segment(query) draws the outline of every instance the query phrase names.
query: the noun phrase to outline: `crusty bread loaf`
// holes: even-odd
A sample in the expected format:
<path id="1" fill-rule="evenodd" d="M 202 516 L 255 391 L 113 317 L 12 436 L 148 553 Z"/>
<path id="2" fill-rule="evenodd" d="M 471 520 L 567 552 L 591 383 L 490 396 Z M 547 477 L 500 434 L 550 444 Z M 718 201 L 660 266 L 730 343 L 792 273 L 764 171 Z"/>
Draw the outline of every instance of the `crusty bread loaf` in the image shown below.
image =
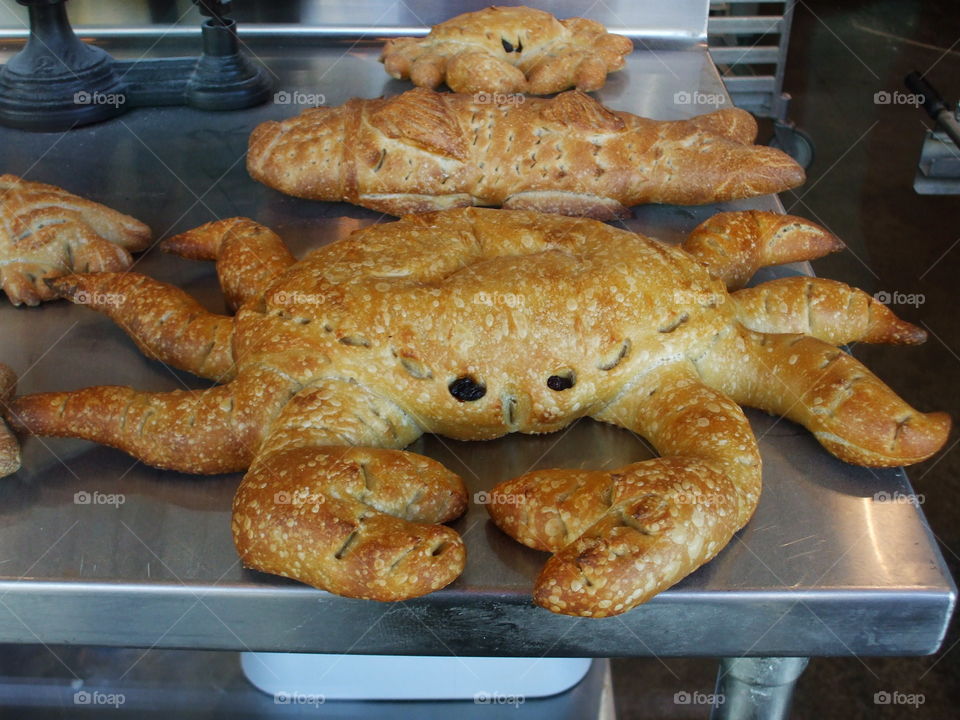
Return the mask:
<path id="1" fill-rule="evenodd" d="M 711 241 L 679 248 L 592 220 L 528 212 L 467 208 L 369 226 L 296 262 L 280 248 L 278 238 L 249 220 L 217 221 L 170 241 L 169 249 L 200 257 L 216 256 L 224 284 L 243 287 L 234 318 L 193 312 L 180 290 L 141 278 L 108 273 L 70 277 L 53 284 L 72 300 L 87 289 L 133 295 L 137 300 L 100 308 L 134 333 L 144 350 L 198 373 L 231 364 L 230 382 L 207 390 L 145 393 L 122 387 L 23 396 L 10 401 L 5 414 L 14 427 L 40 434 L 78 436 L 119 447 L 154 465 L 201 473 L 248 468 L 233 505 L 235 543 L 246 565 L 354 597 L 395 600 L 427 593 L 454 581 L 466 561 L 462 541 L 453 530 L 438 525 L 462 513 L 467 497 L 460 479 L 437 463 L 402 450 L 426 431 L 466 440 L 494 438 L 510 432 L 548 433 L 588 416 L 647 437 L 662 457 L 610 470 L 546 470 L 504 482 L 491 492 L 490 515 L 499 526 L 523 543 L 553 552 L 534 588 L 534 600 L 553 611 L 595 617 L 623 612 L 673 584 L 717 554 L 752 515 L 760 496 L 761 465 L 757 443 L 739 404 L 754 405 L 801 421 L 838 457 L 867 465 L 893 465 L 920 461 L 944 445 L 950 424 L 945 414 L 916 412 L 854 359 L 826 340 L 917 341 L 917 329 L 864 303 L 854 292 L 805 278 L 800 301 L 794 288 L 772 283 L 769 297 L 791 303 L 810 335 L 789 333 L 796 319 L 725 287 L 765 262 L 814 256 L 839 246 L 824 229 L 795 217 L 780 223 L 773 214 L 735 213 L 710 224 Z M 197 315 L 197 332 L 171 336 L 157 316 Z M 262 268 L 234 246 L 245 237 L 269 259 Z"/>
<path id="2" fill-rule="evenodd" d="M 528 93 L 536 95 L 552 94 L 573 87 L 584 92 L 598 90 L 604 86 L 607 74 L 623 68 L 625 56 L 633 50 L 633 43 L 624 36 L 607 33 L 602 24 L 582 18 L 558 19 L 545 11 L 522 7 L 492 7 L 459 15 L 433 27 L 428 35 L 422 38 L 404 37 L 387 40 L 381 58 L 387 71 L 393 78 L 410 79 L 418 86 L 434 89 L 444 82 L 457 93 Z"/>
<path id="3" fill-rule="evenodd" d="M 116 271 L 128 269 L 132 261 L 130 253 L 146 249 L 151 236 L 149 228 L 133 218 L 50 185 L 26 181 L 12 175 L 1 175 L 0 180 L 0 286 L 13 304 L 35 305 L 59 296 L 44 281 L 75 272 Z"/>
<path id="4" fill-rule="evenodd" d="M 492 98 L 486 102 L 470 96 L 416 89 L 389 99 L 351 100 L 341 107 L 311 109 L 287 121 L 262 123 L 250 137 L 247 166 L 253 178 L 290 195 L 318 200 L 345 201 L 395 215 L 480 205 L 610 219 L 627 215 L 629 206 L 647 203 L 698 204 L 724 201 L 783 191 L 804 182 L 804 170 L 782 151 L 753 144 L 758 126 L 747 112 L 731 107 L 685 121 L 657 121 L 610 110 L 580 91 L 570 91 L 548 100 L 536 98 Z"/>

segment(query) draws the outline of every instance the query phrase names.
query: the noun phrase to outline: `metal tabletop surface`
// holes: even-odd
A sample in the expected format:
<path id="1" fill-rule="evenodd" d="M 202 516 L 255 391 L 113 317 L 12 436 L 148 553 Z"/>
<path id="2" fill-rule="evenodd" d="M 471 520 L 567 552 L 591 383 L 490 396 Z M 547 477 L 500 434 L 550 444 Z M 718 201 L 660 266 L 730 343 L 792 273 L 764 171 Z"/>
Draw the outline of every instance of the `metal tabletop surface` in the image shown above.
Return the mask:
<path id="1" fill-rule="evenodd" d="M 764 460 L 764 492 L 755 517 L 718 557 L 673 588 L 623 616 L 597 620 L 560 617 L 530 604 L 532 581 L 547 557 L 502 535 L 476 502 L 453 526 L 465 537 L 469 556 L 466 571 L 452 586 L 420 599 L 392 604 L 342 598 L 283 579 L 242 569 L 232 546 L 229 523 L 230 502 L 240 475 L 197 477 L 152 469 L 117 451 L 79 441 L 29 438 L 24 444 L 24 470 L 0 483 L 0 641 L 184 648 L 445 655 L 596 656 L 872 655 L 932 653 L 942 641 L 956 591 L 903 471 L 857 468 L 835 459 L 798 425 L 750 411 Z M 384 217 L 361 208 L 288 198 L 250 180 L 243 165 L 248 133 L 261 121 L 289 116 L 301 109 L 291 104 L 271 103 L 251 110 L 219 114 L 180 108 L 140 109 L 109 122 L 60 134 L 33 134 L 0 128 L 0 170 L 63 186 L 147 221 L 159 239 L 220 217 L 247 215 L 278 230 L 298 255 Z M 4 301 L 0 303 L 0 359 L 21 374 L 20 392 L 64 390 L 97 384 L 127 384 L 147 391 L 204 386 L 204 382 L 146 359 L 110 321 L 86 309 L 61 302 L 17 310 Z M 614 467 L 650 456 L 645 444 L 626 431 L 585 419 L 557 434 L 468 443 L 427 436 L 409 448 L 441 461 L 463 476 L 472 494 L 537 467 Z M 598 98 L 615 108 L 663 119 L 692 116 L 725 97 L 722 84 L 702 44 L 683 49 L 634 52 L 625 70 L 612 76 Z M 328 40 L 285 47 L 251 45 L 276 76 L 280 91 L 322 94 L 327 105 L 406 90 L 409 85 L 388 78 L 377 60 L 379 45 Z M 173 258 L 152 250 L 139 258 L 134 269 L 187 289 L 212 310 L 225 311 L 212 264 Z M 674 243 L 720 206 L 691 208 L 639 207 L 625 226 Z M 725 204 L 721 209 L 779 209 L 775 197 Z M 105 46 L 118 57 L 136 57 L 143 49 L 128 43 Z M 764 271 L 758 279 L 804 271 L 803 266 Z M 0 61 L 17 46 L 0 46 Z"/>

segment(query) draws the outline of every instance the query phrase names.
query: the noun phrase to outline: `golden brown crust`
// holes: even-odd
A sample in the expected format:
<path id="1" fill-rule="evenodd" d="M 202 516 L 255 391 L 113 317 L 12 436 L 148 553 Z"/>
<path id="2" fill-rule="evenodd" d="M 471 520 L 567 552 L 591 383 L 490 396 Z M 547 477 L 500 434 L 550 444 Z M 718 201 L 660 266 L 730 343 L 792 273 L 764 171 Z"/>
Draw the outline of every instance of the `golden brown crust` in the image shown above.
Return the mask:
<path id="1" fill-rule="evenodd" d="M 836 346 L 856 342 L 904 344 L 920 344 L 927 340 L 926 330 L 898 318 L 883 304 L 863 291 L 833 280 L 803 276 L 796 276 L 772 280 L 756 287 L 739 290 L 732 295 L 740 324 L 752 330 L 764 333 L 804 333 Z"/>
<path id="2" fill-rule="evenodd" d="M 718 134 L 728 139 L 742 144 L 751 145 L 756 142 L 758 127 L 756 119 L 749 113 L 730 107 L 690 118 L 689 122 L 698 128 Z"/>
<path id="3" fill-rule="evenodd" d="M 403 448 L 422 434 L 416 422 L 391 401 L 354 382 L 331 378 L 300 388 L 269 425 L 255 463 L 240 486 L 234 502 L 234 540 L 245 566 L 290 577 L 339 594 L 378 600 L 395 600 L 418 596 L 447 585 L 462 572 L 466 551 L 458 534 L 437 524 L 457 518 L 466 509 L 467 495 L 461 479 L 436 462 L 412 453 L 370 448 L 369 445 Z"/>
<path id="4" fill-rule="evenodd" d="M 818 258 L 844 248 L 843 243 L 831 233 L 815 223 L 800 217 L 761 211 L 736 211 L 714 215 L 695 228 L 681 246 L 709 268 L 712 276 L 723 280 L 730 290 L 740 288 L 762 267 Z"/>
<path id="5" fill-rule="evenodd" d="M 526 7 L 490 7 L 483 10 L 462 14 L 433 27 L 428 35 L 422 38 L 397 38 L 386 41 L 381 58 L 389 75 L 398 79 L 411 79 L 415 85 L 433 89 L 445 81 L 452 91 L 466 93 L 528 93 L 536 95 L 552 94 L 573 87 L 586 92 L 604 87 L 607 73 L 622 69 L 625 57 L 633 50 L 633 43 L 626 37 L 608 33 L 600 23 L 581 18 L 558 19 L 546 12 Z"/>
<path id="6" fill-rule="evenodd" d="M 402 448 L 413 442 L 422 434 L 422 430 L 413 417 L 387 396 L 372 391 L 369 387 L 358 384 L 355 379 L 327 377 L 298 389 L 285 405 L 282 412 L 270 423 L 264 434 L 265 440 L 259 449 L 258 456 L 266 457 L 303 448 L 335 446 Z"/>
<path id="7" fill-rule="evenodd" d="M 70 392 L 39 393 L 14 399 L 8 404 L 7 418 L 16 429 L 37 435 L 79 437 L 122 450 L 156 467 L 200 474 L 234 472 L 246 468 L 252 456 L 249 448 L 238 440 L 230 418 L 232 387 L 224 386 L 202 391 L 174 391 L 170 393 L 141 393 L 128 387 L 101 386 Z"/>
<path id="8" fill-rule="evenodd" d="M 460 515 L 466 507 L 466 493 L 461 480 L 434 461 L 409 453 L 385 450 L 312 447 L 275 453 L 259 461 L 247 475 L 235 496 L 232 526 L 235 544 L 245 566 L 289 577 L 338 594 L 382 601 L 406 599 L 434 591 L 452 582 L 463 571 L 466 555 L 462 539 L 452 529 L 436 524 Z"/>
<path id="9" fill-rule="evenodd" d="M 432 153 L 462 161 L 468 158 L 466 143 L 455 117 L 450 113 L 446 103 L 440 94 L 419 89 L 415 89 L 399 96 L 370 114 L 368 119 L 369 123 L 387 138 L 399 140 Z"/>
<path id="10" fill-rule="evenodd" d="M 231 383 L 202 390 L 151 393 L 118 386 L 91 387 L 76 391 L 32 394 L 11 400 L 5 409 L 6 418 L 15 429 L 37 435 L 84 438 L 122 450 L 156 467 L 200 474 L 235 472 L 247 468 L 255 456 L 267 428 L 300 386 L 289 376 L 266 362 L 246 363 L 241 374 Z"/>
<path id="11" fill-rule="evenodd" d="M 17 398 L 6 415 L 23 430 L 83 437 L 114 445 L 160 466 L 206 473 L 251 466 L 234 502 L 234 535 L 245 564 L 355 597 L 400 600 L 450 583 L 464 565 L 463 544 L 452 530 L 435 525 L 462 512 L 466 497 L 460 479 L 433 462 L 400 450 L 426 431 L 461 439 L 488 439 L 510 432 L 550 432 L 586 415 L 648 437 L 662 457 L 609 472 L 544 470 L 499 485 L 490 509 L 497 524 L 524 543 L 555 552 L 536 584 L 535 600 L 555 612 L 594 616 L 622 613 L 711 559 L 751 516 L 760 494 L 760 460 L 755 439 L 737 401 L 784 414 L 808 426 L 828 449 L 850 461 L 885 466 L 924 459 L 944 444 L 950 422 L 941 414 L 922 415 L 908 406 L 855 360 L 811 336 L 752 333 L 737 320 L 781 322 L 780 315 L 746 312 L 757 304 L 730 297 L 723 282 L 762 262 L 799 259 L 835 246 L 835 240 L 793 218 L 785 228 L 772 213 L 729 213 L 709 227 L 715 242 L 691 253 L 596 221 L 527 212 L 466 208 L 369 226 L 289 266 L 264 285 L 248 255 L 224 252 L 223 227 L 241 228 L 277 258 L 276 240 L 250 221 L 217 222 L 177 238 L 177 250 L 222 261 L 221 278 L 254 276 L 232 324 L 236 379 L 213 390 L 159 394 L 107 387 Z M 853 333 L 898 339 L 897 322 L 886 316 L 878 325 L 858 311 L 847 320 L 830 315 L 835 304 L 856 307 L 863 299 L 852 290 L 814 284 L 801 289 L 824 290 L 825 313 L 797 303 L 812 332 L 839 338 Z M 179 307 L 185 300 L 168 286 L 143 285 L 157 306 Z M 171 356 L 191 358 L 209 332 L 166 348 Z M 790 285 L 773 285 L 768 296 L 789 303 L 796 293 Z M 95 275 L 85 283 L 115 282 Z M 163 332 L 147 333 L 162 345 Z"/>
<path id="12" fill-rule="evenodd" d="M 760 408 L 795 421 L 807 427 L 831 453 L 848 462 L 875 467 L 892 467 L 916 463 L 928 458 L 945 444 L 950 428 L 950 418 L 944 413 L 921 413 L 910 406 L 852 356 L 818 339 L 803 335 L 757 333 L 741 328 L 719 342 L 697 365 L 705 381 L 727 393 L 739 403 Z"/>
<path id="13" fill-rule="evenodd" d="M 591 133 L 619 133 L 627 130 L 627 125 L 622 118 L 589 96 L 581 92 L 566 92 L 559 95 L 551 101 L 543 104 L 539 111 L 539 117 L 551 123 Z"/>
<path id="14" fill-rule="evenodd" d="M 233 318 L 210 313 L 182 290 L 137 273 L 91 273 L 65 276 L 48 282 L 59 296 L 107 315 L 127 333 L 144 354 L 161 362 L 219 382 L 228 381 L 234 376 L 235 368 L 232 349 Z"/>
<path id="15" fill-rule="evenodd" d="M 279 235 L 267 228 L 247 218 L 230 218 L 207 224 L 163 241 L 160 250 L 196 260 L 217 260 L 217 275 L 228 305 L 235 310 L 248 300 L 258 297 L 271 282 L 296 261 Z"/>
<path id="16" fill-rule="evenodd" d="M 640 377 L 629 390 L 594 416 L 598 419 L 615 423 L 649 438 L 662 457 L 607 472 L 544 470 L 502 483 L 492 490 L 489 511 L 496 524 L 526 545 L 555 552 L 539 576 L 534 593 L 534 602 L 558 613 L 596 617 L 621 614 L 677 582 L 719 552 L 751 516 L 759 500 L 761 464 L 756 442 L 740 407 L 721 394 L 703 385 L 689 362 L 662 366 Z"/>
<path id="17" fill-rule="evenodd" d="M 127 269 L 132 261 L 130 253 L 145 249 L 151 237 L 150 229 L 133 218 L 50 185 L 25 181 L 13 175 L 0 175 L 0 286 L 14 305 L 35 305 L 58 296 L 44 281 L 77 271 L 117 271 Z"/>
<path id="18" fill-rule="evenodd" d="M 731 108 L 687 121 L 656 121 L 608 109 L 585 94 L 572 90 L 549 100 L 534 98 L 492 98 L 487 102 L 468 96 L 416 89 L 390 99 L 352 100 L 342 107 L 309 110 L 282 122 L 266 122 L 251 134 L 247 163 L 251 177 L 288 194 L 309 199 L 350 202 L 395 215 L 468 206 L 502 206 L 608 219 L 625 213 L 628 207 L 644 203 L 704 204 L 783 191 L 804 182 L 803 169 L 779 150 L 748 144 L 757 126 L 747 112 Z"/>
<path id="19" fill-rule="evenodd" d="M 216 260 L 219 280 L 230 307 L 236 309 L 246 301 L 259 296 L 266 287 L 296 260 L 278 235 L 269 229 L 246 218 L 231 218 L 210 223 L 164 241 L 161 245 L 162 250 L 193 259 Z"/>
<path id="20" fill-rule="evenodd" d="M 674 458 L 669 461 L 652 462 L 642 468 L 624 468 L 636 488 L 629 498 L 616 503 L 597 521 L 572 542 L 548 559 L 535 584 L 533 602 L 554 612 L 587 617 L 605 617 L 626 612 L 671 586 L 716 555 L 729 541 L 735 529 L 733 501 L 735 494 L 716 472 L 701 463 Z M 714 488 L 708 494 L 699 490 L 708 483 Z"/>

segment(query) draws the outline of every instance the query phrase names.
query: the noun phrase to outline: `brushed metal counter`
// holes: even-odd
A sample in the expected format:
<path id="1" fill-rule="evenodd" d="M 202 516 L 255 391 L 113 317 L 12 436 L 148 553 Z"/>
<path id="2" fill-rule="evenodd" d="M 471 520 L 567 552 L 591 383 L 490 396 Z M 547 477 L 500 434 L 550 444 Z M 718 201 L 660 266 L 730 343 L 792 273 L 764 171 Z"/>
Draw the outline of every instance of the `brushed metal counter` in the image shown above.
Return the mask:
<path id="1" fill-rule="evenodd" d="M 934 542 L 902 470 L 874 471 L 844 464 L 827 453 L 800 426 L 750 411 L 765 463 L 763 497 L 754 519 L 715 560 L 648 604 L 620 617 L 590 620 L 557 616 L 530 604 L 531 583 L 547 555 L 524 548 L 497 530 L 477 503 L 452 526 L 466 537 L 468 568 L 454 584 L 425 598 L 391 605 L 343 598 L 240 567 L 230 539 L 229 507 L 239 476 L 198 477 L 154 470 L 117 451 L 78 441 L 30 438 L 24 444 L 24 470 L 0 483 L 0 642 L 325 652 L 555 656 L 772 656 L 925 654 L 938 648 L 953 608 L 956 590 Z M 243 162 L 248 133 L 259 121 L 287 117 L 300 109 L 290 104 L 270 104 L 249 111 L 215 114 L 180 108 L 136 110 L 116 120 L 65 134 L 37 135 L 0 128 L 0 170 L 63 186 L 145 220 L 161 238 L 220 217 L 245 214 L 275 228 L 299 254 L 380 219 L 379 214 L 344 204 L 313 203 L 286 197 L 249 180 Z M 20 393 L 72 389 L 95 384 L 128 384 L 146 391 L 205 386 L 202 381 L 145 359 L 110 321 L 81 307 L 58 302 L 33 309 L 17 309 L 0 301 L 0 359 L 21 374 Z M 429 436 L 409 448 L 438 459 L 463 476 L 472 494 L 536 467 L 614 467 L 650 456 L 644 444 L 626 431 L 585 420 L 558 434 L 467 444 Z M 725 92 L 705 50 L 634 52 L 625 71 L 612 76 L 599 98 L 613 107 L 667 120 L 705 112 Z M 385 77 L 374 45 L 327 42 L 286 48 L 283 54 L 252 46 L 278 77 L 278 90 L 322 94 L 327 105 L 406 90 L 410 86 Z M 185 288 L 213 310 L 224 311 L 213 266 L 150 252 L 134 268 Z M 719 208 L 639 207 L 627 226 L 673 243 Z M 775 197 L 726 205 L 722 208 L 778 208 Z M 106 46 L 118 57 L 138 55 L 127 48 Z M 119 493 L 123 504 L 103 504 Z"/>

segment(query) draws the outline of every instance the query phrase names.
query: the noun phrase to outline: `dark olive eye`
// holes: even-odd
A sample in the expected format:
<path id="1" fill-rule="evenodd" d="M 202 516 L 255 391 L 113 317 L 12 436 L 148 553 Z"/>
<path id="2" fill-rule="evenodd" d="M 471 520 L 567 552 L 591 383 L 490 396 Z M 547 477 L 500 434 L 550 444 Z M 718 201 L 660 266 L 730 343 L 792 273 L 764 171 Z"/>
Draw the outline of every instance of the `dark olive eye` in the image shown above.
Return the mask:
<path id="1" fill-rule="evenodd" d="M 469 402 L 478 400 L 484 396 L 486 392 L 486 387 L 470 376 L 463 376 L 454 380 L 448 387 L 449 391 L 453 397 L 462 402 Z"/>
<path id="2" fill-rule="evenodd" d="M 550 376 L 547 381 L 547 385 L 551 390 L 558 391 L 562 391 L 573 387 L 575 383 L 575 374 L 571 371 L 564 371 L 558 374 Z"/>
<path id="3" fill-rule="evenodd" d="M 514 46 L 509 42 L 505 39 L 502 39 L 502 44 L 505 52 L 510 53 L 514 52 Z"/>

